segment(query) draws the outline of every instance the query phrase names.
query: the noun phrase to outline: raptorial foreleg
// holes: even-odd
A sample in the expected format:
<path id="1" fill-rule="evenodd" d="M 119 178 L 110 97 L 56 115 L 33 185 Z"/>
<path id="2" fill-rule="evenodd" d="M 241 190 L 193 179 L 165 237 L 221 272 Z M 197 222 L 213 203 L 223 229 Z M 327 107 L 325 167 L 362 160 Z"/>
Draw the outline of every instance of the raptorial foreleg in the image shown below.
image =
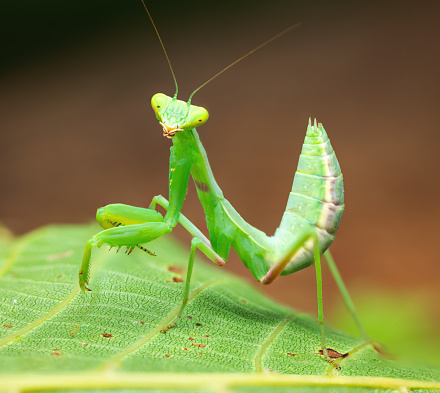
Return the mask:
<path id="1" fill-rule="evenodd" d="M 90 290 L 87 286 L 89 281 L 91 260 L 91 252 L 94 245 L 100 247 L 105 243 L 111 247 L 120 247 L 124 246 L 131 250 L 132 248 L 156 239 L 169 232 L 170 228 L 164 222 L 147 222 L 147 223 L 123 226 L 107 229 L 98 233 L 87 241 L 83 258 L 79 274 L 79 283 L 82 291 Z"/>
<path id="2" fill-rule="evenodd" d="M 154 210 L 137 207 L 121 204 L 111 204 L 97 210 L 96 218 L 98 222 L 105 230 L 100 232 L 87 241 L 81 267 L 79 274 L 79 283 L 82 291 L 89 290 L 86 286 L 88 283 L 90 274 L 91 254 L 93 246 L 101 247 L 104 243 L 112 247 L 127 247 L 129 254 L 136 246 L 149 253 L 151 252 L 140 245 L 150 242 L 171 231 L 168 225 L 163 222 L 163 218 L 161 214 Z"/>

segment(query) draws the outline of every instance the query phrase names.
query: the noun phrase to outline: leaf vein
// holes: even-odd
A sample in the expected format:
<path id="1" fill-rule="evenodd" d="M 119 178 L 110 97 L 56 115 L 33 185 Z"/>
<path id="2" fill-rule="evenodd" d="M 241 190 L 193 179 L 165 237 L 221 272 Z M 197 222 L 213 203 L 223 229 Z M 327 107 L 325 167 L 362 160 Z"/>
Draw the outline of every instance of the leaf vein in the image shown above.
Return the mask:
<path id="1" fill-rule="evenodd" d="M 19 255 L 22 250 L 24 243 L 24 241 L 20 241 L 14 245 L 12 252 L 8 255 L 5 265 L 0 269 L 0 277 L 3 277 L 11 268 L 18 258 Z"/>
<path id="2" fill-rule="evenodd" d="M 255 368 L 257 373 L 261 373 L 263 370 L 261 362 L 263 356 L 269 346 L 274 340 L 279 333 L 281 332 L 284 327 L 294 316 L 294 314 L 291 314 L 287 316 L 269 336 L 265 342 L 262 345 L 260 349 L 257 353 L 254 360 Z"/>
<path id="3" fill-rule="evenodd" d="M 139 340 L 134 343 L 130 346 L 114 356 L 101 366 L 98 368 L 101 370 L 106 370 L 112 367 L 112 366 L 123 358 L 127 356 L 147 343 L 155 336 L 174 319 L 177 315 L 180 309 L 180 301 L 177 306 L 173 310 L 163 321 L 150 331 L 143 337 Z M 216 279 L 207 282 L 203 284 L 191 292 L 188 298 L 188 303 L 197 296 L 200 292 L 209 287 L 218 284 L 226 279 Z"/>
<path id="4" fill-rule="evenodd" d="M 57 306 L 36 320 L 32 322 L 23 328 L 16 331 L 0 340 L 0 346 L 7 344 L 13 341 L 18 338 L 22 335 L 29 332 L 43 323 L 60 311 L 66 307 L 72 299 L 76 296 L 79 291 L 79 285 L 77 285 L 71 293 L 61 302 L 57 304 Z"/>

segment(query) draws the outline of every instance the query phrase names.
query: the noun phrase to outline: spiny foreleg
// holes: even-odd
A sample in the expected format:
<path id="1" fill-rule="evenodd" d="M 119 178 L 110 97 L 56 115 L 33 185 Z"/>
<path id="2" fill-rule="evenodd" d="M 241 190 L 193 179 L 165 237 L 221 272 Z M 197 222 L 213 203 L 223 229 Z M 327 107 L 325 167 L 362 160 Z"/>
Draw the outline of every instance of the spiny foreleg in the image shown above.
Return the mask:
<path id="1" fill-rule="evenodd" d="M 90 289 L 86 288 L 89 282 L 91 261 L 91 254 L 93 246 L 101 247 L 104 243 L 111 247 L 118 247 L 117 252 L 122 247 L 126 246 L 128 255 L 133 251 L 134 247 L 138 247 L 147 252 L 153 254 L 141 245 L 149 242 L 158 238 L 172 230 L 168 225 L 163 222 L 163 218 L 161 214 L 153 210 L 136 207 L 120 204 L 114 204 L 98 209 L 96 218 L 99 223 L 105 230 L 98 233 L 87 241 L 81 267 L 79 274 L 79 281 L 80 287 L 83 292 Z"/>

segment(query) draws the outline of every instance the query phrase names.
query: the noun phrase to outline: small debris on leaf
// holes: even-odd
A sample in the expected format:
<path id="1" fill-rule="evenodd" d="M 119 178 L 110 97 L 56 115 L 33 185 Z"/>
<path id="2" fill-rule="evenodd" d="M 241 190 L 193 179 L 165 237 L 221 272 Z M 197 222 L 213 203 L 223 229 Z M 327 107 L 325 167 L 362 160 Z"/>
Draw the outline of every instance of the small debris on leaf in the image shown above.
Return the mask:
<path id="1" fill-rule="evenodd" d="M 348 356 L 348 353 L 342 354 L 335 350 L 330 348 L 327 348 L 327 354 L 329 358 L 335 359 L 340 358 L 344 358 Z M 317 352 L 321 355 L 324 355 L 324 351 L 322 349 Z"/>
<path id="2" fill-rule="evenodd" d="M 114 336 L 113 335 L 109 333 L 102 333 L 102 336 L 106 338 L 110 338 Z"/>
<path id="3" fill-rule="evenodd" d="M 176 274 L 181 274 L 183 270 L 182 269 L 182 268 L 170 266 L 169 268 L 168 266 L 168 270 L 171 272 L 178 273 Z"/>

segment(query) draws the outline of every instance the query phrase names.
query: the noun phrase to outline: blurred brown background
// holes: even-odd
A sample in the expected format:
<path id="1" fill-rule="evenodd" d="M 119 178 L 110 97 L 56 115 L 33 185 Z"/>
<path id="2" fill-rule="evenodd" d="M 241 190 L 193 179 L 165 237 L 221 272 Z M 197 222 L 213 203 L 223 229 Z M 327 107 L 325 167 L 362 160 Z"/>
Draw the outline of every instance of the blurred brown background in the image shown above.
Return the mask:
<path id="1" fill-rule="evenodd" d="M 195 1 L 160 3 L 154 0 L 147 3 L 164 41 L 178 79 L 181 100 L 220 69 L 293 23 L 301 21 L 302 25 L 239 64 L 196 94 L 193 102 L 210 110 L 210 120 L 199 132 L 217 180 L 227 197 L 247 221 L 271 235 L 279 223 L 287 200 L 309 116 L 316 117 L 325 125 L 344 173 L 346 189 L 346 210 L 332 251 L 351 291 L 387 291 L 417 296 L 429 302 L 433 319 L 440 323 L 439 288 L 439 172 L 440 167 L 438 114 L 440 99 L 439 2 L 379 1 Z M 140 1 L 44 1 L 5 1 L 1 7 L 2 51 L 0 105 L 0 221 L 17 235 L 49 223 L 80 223 L 92 220 L 98 206 L 116 202 L 146 206 L 155 194 L 167 195 L 169 140 L 165 139 L 148 103 L 155 92 L 174 93 L 173 81 L 155 33 Z M 314 269 L 308 269 L 263 288 L 272 296 L 298 309 L 315 311 L 316 306 Z M 205 229 L 203 212 L 191 183 L 183 212 L 200 227 Z M 341 302 L 330 277 L 324 281 L 326 305 Z M 226 268 L 252 279 L 233 251 Z M 188 243 L 190 238 L 181 230 L 175 232 Z"/>

